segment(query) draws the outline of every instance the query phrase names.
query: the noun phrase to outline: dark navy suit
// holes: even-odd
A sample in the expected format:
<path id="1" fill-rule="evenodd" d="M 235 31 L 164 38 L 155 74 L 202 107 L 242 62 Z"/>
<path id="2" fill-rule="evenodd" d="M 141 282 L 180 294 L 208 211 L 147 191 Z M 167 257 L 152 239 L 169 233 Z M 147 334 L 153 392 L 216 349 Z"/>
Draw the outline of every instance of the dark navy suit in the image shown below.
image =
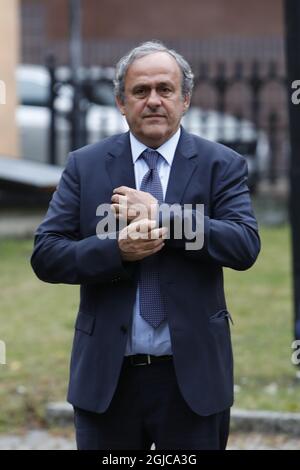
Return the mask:
<path id="1" fill-rule="evenodd" d="M 205 204 L 204 247 L 196 251 L 185 251 L 185 240 L 168 240 L 160 255 L 160 270 L 161 288 L 166 301 L 176 375 L 181 393 L 189 407 L 197 414 L 207 416 L 230 407 L 233 402 L 233 363 L 228 316 L 223 287 L 223 266 L 243 271 L 253 266 L 260 249 L 260 242 L 255 218 L 252 211 L 247 182 L 247 165 L 245 159 L 230 149 L 186 132 L 182 130 L 170 174 L 165 203 Z M 46 282 L 76 284 L 81 284 L 80 306 L 75 326 L 75 335 L 72 353 L 68 399 L 74 406 L 91 411 L 101 413 L 108 409 L 117 386 L 123 360 L 136 292 L 138 262 L 123 264 L 116 239 L 99 240 L 96 235 L 96 226 L 99 221 L 96 210 L 100 203 L 110 203 L 113 189 L 123 185 L 135 188 L 134 171 L 130 147 L 129 134 L 122 134 L 72 152 L 45 219 L 37 230 L 32 265 L 38 277 Z"/>

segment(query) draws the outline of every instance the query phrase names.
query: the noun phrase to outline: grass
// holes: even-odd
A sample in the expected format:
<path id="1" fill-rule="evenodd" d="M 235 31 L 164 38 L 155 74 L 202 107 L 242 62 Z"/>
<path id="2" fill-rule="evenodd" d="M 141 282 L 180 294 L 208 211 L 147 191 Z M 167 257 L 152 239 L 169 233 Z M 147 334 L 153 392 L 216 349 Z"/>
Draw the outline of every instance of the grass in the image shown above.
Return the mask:
<path id="1" fill-rule="evenodd" d="M 248 271 L 241 273 L 231 270 L 225 270 L 225 281 L 228 307 L 233 313 L 235 324 L 232 331 L 235 361 L 235 382 L 237 386 L 236 401 L 235 406 L 244 408 L 295 411 L 300 411 L 299 393 L 300 389 L 300 382 L 296 378 L 296 369 L 291 362 L 293 334 L 293 313 L 291 279 L 290 232 L 287 226 L 280 228 L 265 228 L 261 230 L 262 250 L 256 264 Z"/>
<path id="2" fill-rule="evenodd" d="M 31 425 L 44 425 L 44 408 L 47 401 L 64 400 L 66 395 L 70 352 L 76 311 L 78 307 L 79 287 L 45 284 L 36 279 L 29 264 L 32 247 L 32 240 L 0 240 L 0 272 L 1 286 L 0 309 L 0 339 L 5 341 L 7 350 L 7 365 L 0 365 L 0 431 L 11 431 Z M 251 270 L 244 272 L 225 271 L 225 282 L 228 307 L 234 318 L 232 332 L 235 360 L 236 406 L 242 408 L 300 411 L 300 385 L 295 378 L 295 366 L 291 365 L 292 319 L 292 302 L 289 245 L 289 230 L 287 226 L 278 228 L 263 228 L 261 232 L 263 248 L 257 263 Z"/>
<path id="3" fill-rule="evenodd" d="M 78 288 L 73 286 L 43 284 L 35 277 L 30 267 L 29 260 L 32 249 L 32 241 L 0 241 L 0 260 L 1 297 L 0 304 L 1 325 L 0 337 L 6 344 L 7 365 L 0 367 L 0 398 L 1 402 L 0 423 L 0 430 L 33 424 L 43 423 L 44 404 L 48 401 L 63 399 L 66 393 L 66 383 L 68 374 L 69 356 L 73 331 L 74 315 L 78 302 Z"/>

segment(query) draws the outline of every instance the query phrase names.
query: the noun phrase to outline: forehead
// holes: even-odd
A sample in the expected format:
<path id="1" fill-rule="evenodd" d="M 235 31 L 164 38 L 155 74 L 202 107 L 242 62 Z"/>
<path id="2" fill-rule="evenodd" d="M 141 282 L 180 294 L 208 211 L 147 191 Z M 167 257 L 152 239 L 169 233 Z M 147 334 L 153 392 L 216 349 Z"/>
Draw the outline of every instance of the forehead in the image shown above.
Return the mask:
<path id="1" fill-rule="evenodd" d="M 125 78 L 125 83 L 130 84 L 138 82 L 161 81 L 171 80 L 172 82 L 179 83 L 181 80 L 181 70 L 175 59 L 169 54 L 165 52 L 156 52 L 137 59 L 129 66 Z"/>

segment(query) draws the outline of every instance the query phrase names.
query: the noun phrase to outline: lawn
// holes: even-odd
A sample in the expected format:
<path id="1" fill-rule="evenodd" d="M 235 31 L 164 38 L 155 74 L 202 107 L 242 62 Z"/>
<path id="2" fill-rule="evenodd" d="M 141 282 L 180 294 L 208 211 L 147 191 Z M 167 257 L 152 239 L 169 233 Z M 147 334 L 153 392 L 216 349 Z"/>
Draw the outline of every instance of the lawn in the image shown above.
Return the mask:
<path id="1" fill-rule="evenodd" d="M 69 357 L 79 294 L 78 287 L 45 284 L 36 279 L 29 264 L 32 247 L 32 240 L 0 240 L 0 274 L 1 286 L 0 309 L 1 320 L 0 339 L 5 341 L 7 350 L 7 365 L 0 365 L 0 431 L 11 431 L 31 425 L 44 425 L 44 409 L 46 402 L 65 399 L 68 375 Z M 300 411 L 300 382 L 295 379 L 296 368 L 291 363 L 292 321 L 291 282 L 289 246 L 290 233 L 288 226 L 277 228 L 262 228 L 261 233 L 263 247 L 258 261 L 251 270 L 244 272 L 225 271 L 225 282 L 229 309 L 234 319 L 232 332 L 235 360 L 236 406 L 242 408 Z"/>

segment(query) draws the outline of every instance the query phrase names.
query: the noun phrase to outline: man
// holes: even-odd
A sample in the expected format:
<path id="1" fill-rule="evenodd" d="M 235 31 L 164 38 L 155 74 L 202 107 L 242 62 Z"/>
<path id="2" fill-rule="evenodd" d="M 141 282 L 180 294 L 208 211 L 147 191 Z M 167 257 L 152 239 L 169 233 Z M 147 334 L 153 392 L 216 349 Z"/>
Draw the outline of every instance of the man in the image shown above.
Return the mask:
<path id="1" fill-rule="evenodd" d="M 193 75 L 187 62 L 177 53 L 156 42 L 148 42 L 132 50 L 117 66 L 115 83 L 117 104 L 128 123 L 131 132 L 113 137 L 71 153 L 66 167 L 45 219 L 37 230 L 32 265 L 38 277 L 46 282 L 81 284 L 81 298 L 72 353 L 68 399 L 74 406 L 77 444 L 79 449 L 149 449 L 154 442 L 156 449 L 225 449 L 229 431 L 229 411 L 233 401 L 233 370 L 229 323 L 230 315 L 226 308 L 223 286 L 222 266 L 240 270 L 248 269 L 256 260 L 260 247 L 257 224 L 252 212 L 247 183 L 247 168 L 245 159 L 228 148 L 187 133 L 180 125 L 181 118 L 189 107 L 193 83 Z M 185 231 L 179 239 L 174 229 L 178 216 L 172 217 L 169 226 L 161 209 L 176 204 L 183 210 L 189 204 L 190 221 L 194 229 L 199 203 L 204 205 L 203 243 L 194 249 L 188 249 Z M 100 204 L 110 204 L 110 220 L 118 220 L 119 227 L 98 235 Z"/>

